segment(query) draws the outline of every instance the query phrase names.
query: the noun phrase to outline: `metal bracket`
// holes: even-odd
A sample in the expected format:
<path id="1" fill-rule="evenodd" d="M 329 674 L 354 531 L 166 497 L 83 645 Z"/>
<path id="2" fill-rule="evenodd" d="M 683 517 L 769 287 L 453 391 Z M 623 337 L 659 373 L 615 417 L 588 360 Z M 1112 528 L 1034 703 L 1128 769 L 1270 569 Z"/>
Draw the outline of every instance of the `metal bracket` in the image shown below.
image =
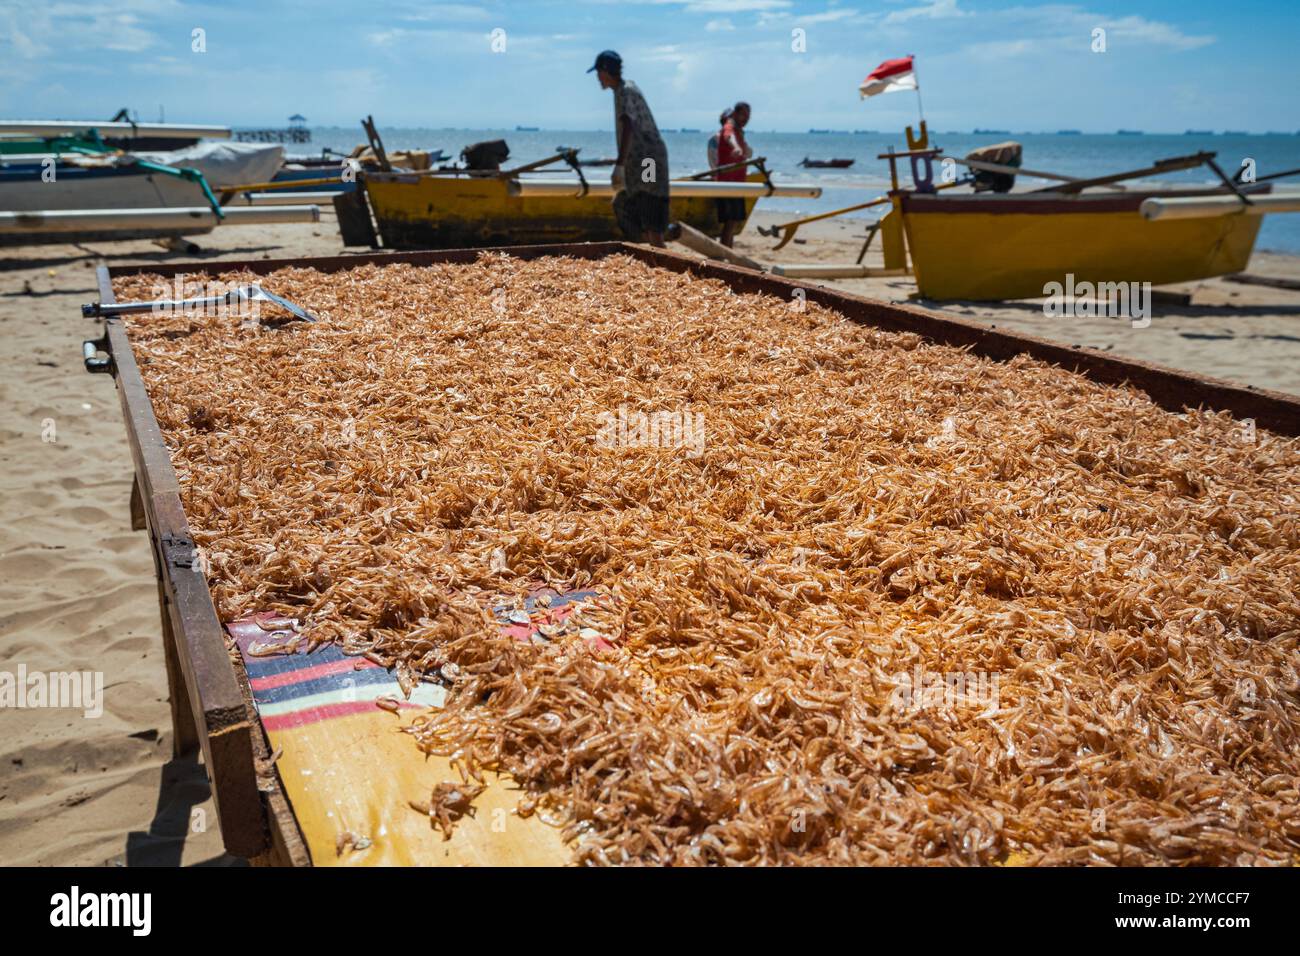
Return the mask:
<path id="1" fill-rule="evenodd" d="M 112 356 L 109 352 L 109 344 L 106 336 L 99 339 L 83 341 L 83 362 L 86 371 L 90 373 L 113 373 L 114 369 Z M 107 353 L 106 357 L 97 357 L 100 351 Z"/>
<path id="2" fill-rule="evenodd" d="M 193 571 L 197 555 L 194 543 L 190 538 L 169 534 L 165 534 L 160 543 L 164 563 L 172 567 Z"/>

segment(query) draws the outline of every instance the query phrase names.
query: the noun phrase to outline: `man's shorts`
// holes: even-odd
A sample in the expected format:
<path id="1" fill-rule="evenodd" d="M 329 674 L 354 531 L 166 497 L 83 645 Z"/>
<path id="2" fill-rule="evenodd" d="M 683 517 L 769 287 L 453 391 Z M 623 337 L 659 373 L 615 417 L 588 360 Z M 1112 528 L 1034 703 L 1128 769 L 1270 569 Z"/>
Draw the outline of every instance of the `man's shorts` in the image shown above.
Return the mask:
<path id="1" fill-rule="evenodd" d="M 747 217 L 744 199 L 734 198 L 718 198 L 716 201 L 717 215 L 720 222 L 743 222 Z"/>
<path id="2" fill-rule="evenodd" d="M 624 190 L 616 195 L 613 202 L 614 211 L 621 230 L 630 241 L 642 241 L 646 232 L 665 233 L 668 227 L 669 219 L 669 198 L 644 192 L 631 192 Z"/>

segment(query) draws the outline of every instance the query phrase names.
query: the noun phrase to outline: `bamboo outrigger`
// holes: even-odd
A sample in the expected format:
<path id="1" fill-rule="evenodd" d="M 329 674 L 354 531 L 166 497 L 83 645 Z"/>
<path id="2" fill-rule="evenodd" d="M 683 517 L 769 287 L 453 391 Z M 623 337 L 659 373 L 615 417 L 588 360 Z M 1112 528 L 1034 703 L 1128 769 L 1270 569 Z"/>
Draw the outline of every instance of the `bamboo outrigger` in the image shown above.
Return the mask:
<path id="1" fill-rule="evenodd" d="M 254 710 L 248 674 L 232 656 L 201 567 L 180 498 L 180 488 L 122 319 L 108 318 L 100 339 L 86 343 L 86 369 L 115 375 L 136 474 L 130 508 L 132 528 L 148 532 L 156 572 L 177 756 L 203 753 L 227 852 L 265 864 L 296 865 L 383 862 L 453 865 L 461 863 L 562 863 L 569 857 L 556 832 L 533 817 L 526 821 L 507 813 L 516 796 L 495 780 L 475 804 L 486 811 L 464 819 L 448 842 L 405 806 L 394 780 L 407 767 L 429 779 L 426 758 L 388 724 L 380 733 L 339 737 L 305 755 L 296 750 L 273 756 L 264 722 Z M 758 272 L 624 243 L 516 247 L 509 250 L 516 257 L 566 256 L 591 259 L 624 254 L 663 269 L 715 279 L 740 292 L 767 293 L 788 302 L 797 293 L 856 322 L 892 331 L 911 331 L 937 343 L 959 346 L 996 361 L 1024 354 L 1076 371 L 1098 382 L 1142 388 L 1158 405 L 1178 412 L 1191 406 L 1227 411 L 1283 435 L 1300 435 L 1300 398 L 1267 390 L 1247 388 L 1101 352 L 991 328 L 987 325 L 798 283 Z M 473 262 L 484 250 L 466 249 L 435 252 L 221 262 L 222 268 L 262 276 L 285 267 L 309 267 L 331 274 L 365 266 L 404 263 L 416 266 Z M 318 781 L 336 773 L 345 776 L 376 834 L 386 834 L 379 852 L 341 857 L 332 842 L 338 822 L 324 812 Z M 99 268 L 99 302 L 114 304 L 113 279 L 142 273 L 169 277 L 213 269 L 212 261 Z"/>

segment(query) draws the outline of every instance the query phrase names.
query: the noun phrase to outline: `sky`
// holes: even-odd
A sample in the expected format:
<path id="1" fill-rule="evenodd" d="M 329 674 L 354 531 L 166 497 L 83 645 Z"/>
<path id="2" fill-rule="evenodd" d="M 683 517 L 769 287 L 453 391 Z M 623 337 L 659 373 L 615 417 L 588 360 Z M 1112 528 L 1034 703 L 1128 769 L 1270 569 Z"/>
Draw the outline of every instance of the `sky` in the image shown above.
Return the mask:
<path id="1" fill-rule="evenodd" d="M 625 74 L 642 88 L 662 128 L 711 128 L 722 108 L 741 98 L 754 105 L 753 130 L 801 131 L 811 128 L 897 130 L 917 117 L 916 95 L 898 92 L 861 101 L 856 86 L 883 59 L 914 53 L 926 117 L 935 130 L 1112 131 L 1121 128 L 1181 132 L 1186 129 L 1300 131 L 1300 0 L 1253 0 L 1249 5 L 1211 0 L 1112 0 L 1035 4 L 1019 0 L 547 0 L 469 3 L 348 0 L 236 0 L 202 3 L 161 0 L 0 0 L 0 119 L 107 118 L 124 106 L 138 112 L 141 120 L 204 123 L 282 126 L 289 114 L 303 113 L 313 125 L 353 126 L 370 113 L 381 127 L 610 129 L 611 99 L 585 71 L 601 49 L 614 48 L 625 58 Z"/>

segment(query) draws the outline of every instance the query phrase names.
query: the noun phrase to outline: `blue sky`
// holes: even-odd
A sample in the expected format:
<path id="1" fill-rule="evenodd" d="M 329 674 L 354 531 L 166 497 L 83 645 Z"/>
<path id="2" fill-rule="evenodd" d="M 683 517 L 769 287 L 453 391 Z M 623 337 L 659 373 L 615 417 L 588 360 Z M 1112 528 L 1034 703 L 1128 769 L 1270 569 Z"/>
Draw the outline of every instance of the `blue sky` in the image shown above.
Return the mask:
<path id="1" fill-rule="evenodd" d="M 1298 131 L 1300 0 L 1256 0 L 1248 5 L 1209 0 L 1107 0 L 1038 4 L 1017 0 L 686 0 L 442 3 L 311 0 L 199 3 L 174 0 L 0 0 L 0 118 L 107 117 L 124 105 L 155 121 L 161 104 L 169 121 L 281 125 L 289 113 L 303 112 L 313 124 L 351 126 L 369 112 L 384 126 L 434 127 L 535 125 L 563 129 L 609 129 L 610 99 L 584 71 L 601 48 L 618 49 L 664 127 L 710 127 L 723 106 L 741 97 L 755 105 L 754 128 L 804 131 L 810 127 L 896 129 L 915 118 L 915 95 L 903 92 L 860 101 L 855 87 L 882 59 L 914 52 L 927 115 L 935 129 L 1006 128 L 1014 130 L 1217 129 Z M 1106 52 L 1092 52 L 1093 30 L 1106 29 Z M 193 30 L 204 30 L 207 52 L 192 51 Z M 493 52 L 493 30 L 504 30 L 505 50 Z M 805 50 L 793 50 L 794 30 L 804 30 Z"/>

